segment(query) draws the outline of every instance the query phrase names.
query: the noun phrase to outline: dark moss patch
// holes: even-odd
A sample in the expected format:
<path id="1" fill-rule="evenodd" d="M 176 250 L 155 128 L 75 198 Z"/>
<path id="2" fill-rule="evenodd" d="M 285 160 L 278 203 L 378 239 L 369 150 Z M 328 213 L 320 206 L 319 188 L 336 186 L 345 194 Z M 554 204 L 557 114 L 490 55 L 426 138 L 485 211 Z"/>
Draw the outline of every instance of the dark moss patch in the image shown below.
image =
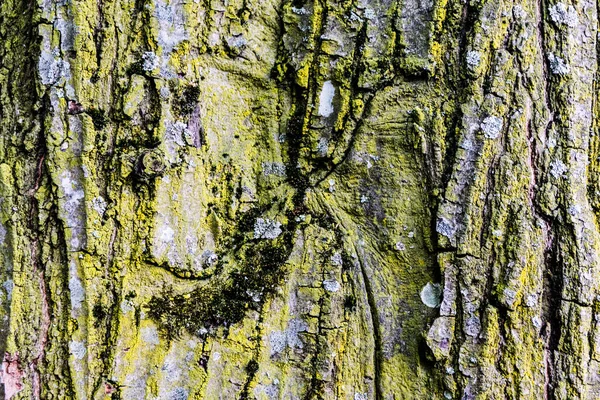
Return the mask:
<path id="1" fill-rule="evenodd" d="M 246 372 L 249 374 L 254 374 L 258 371 L 259 367 L 259 365 L 257 361 L 255 360 L 250 360 L 246 366 Z"/>
<path id="2" fill-rule="evenodd" d="M 259 310 L 267 295 L 273 294 L 284 278 L 284 265 L 291 251 L 292 237 L 288 230 L 275 240 L 247 240 L 234 255 L 240 266 L 228 272 L 221 266 L 222 273 L 215 276 L 205 284 L 185 294 L 174 295 L 172 289 L 168 289 L 160 296 L 154 297 L 148 304 L 149 316 L 158 322 L 164 335 L 170 339 L 176 337 L 186 330 L 192 334 L 201 335 L 207 331 L 212 332 L 218 327 L 228 327 L 242 320 L 248 310 Z M 237 226 L 248 227 L 243 222 Z"/>
<path id="3" fill-rule="evenodd" d="M 178 115 L 182 117 L 189 117 L 197 106 L 200 95 L 200 89 L 196 86 L 191 86 L 191 85 L 184 88 L 181 94 L 177 98 L 174 102 L 173 107 L 174 112 Z"/>
<path id="4" fill-rule="evenodd" d="M 98 109 L 91 108 L 85 112 L 92 118 L 92 121 L 95 129 L 98 131 L 102 130 L 108 124 L 109 120 L 105 113 L 102 109 Z"/>
<path id="5" fill-rule="evenodd" d="M 349 295 L 345 297 L 344 306 L 344 308 L 350 311 L 354 311 L 356 306 L 356 297 L 353 295 Z"/>
<path id="6" fill-rule="evenodd" d="M 139 56 L 139 60 L 129 65 L 127 69 L 127 74 L 131 76 L 132 75 L 146 75 L 146 71 L 143 68 L 143 61 L 141 57 L 142 56 Z"/>
<path id="7" fill-rule="evenodd" d="M 92 310 L 92 314 L 95 320 L 95 323 L 99 323 L 105 318 L 107 314 L 104 308 L 101 304 L 95 304 Z"/>

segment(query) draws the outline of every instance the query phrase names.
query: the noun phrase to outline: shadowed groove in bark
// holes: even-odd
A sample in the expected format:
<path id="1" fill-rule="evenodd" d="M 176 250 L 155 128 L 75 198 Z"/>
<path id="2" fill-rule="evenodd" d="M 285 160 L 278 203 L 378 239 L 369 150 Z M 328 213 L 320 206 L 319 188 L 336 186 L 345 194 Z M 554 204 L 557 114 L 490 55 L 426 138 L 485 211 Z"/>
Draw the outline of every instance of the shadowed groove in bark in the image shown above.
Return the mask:
<path id="1" fill-rule="evenodd" d="M 374 294 L 368 274 L 364 265 L 363 261 L 359 258 L 358 262 L 363 282 L 365 286 L 372 326 L 373 326 L 373 337 L 375 345 L 374 348 L 374 374 L 375 400 L 382 400 L 381 375 L 383 352 L 378 308 L 376 303 Z"/>

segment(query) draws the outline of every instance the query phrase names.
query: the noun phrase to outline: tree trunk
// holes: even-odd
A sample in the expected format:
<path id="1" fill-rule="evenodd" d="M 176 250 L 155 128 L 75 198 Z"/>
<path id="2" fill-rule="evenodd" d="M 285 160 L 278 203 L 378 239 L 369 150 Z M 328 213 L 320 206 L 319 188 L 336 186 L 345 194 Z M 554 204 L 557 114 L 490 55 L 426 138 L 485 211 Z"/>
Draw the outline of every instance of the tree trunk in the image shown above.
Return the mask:
<path id="1" fill-rule="evenodd" d="M 416 0 L 3 0 L 0 4 L 0 280 L 0 348 L 4 353 L 2 380 L 5 399 L 350 399 L 600 399 L 600 202 L 597 65 L 597 2 Z"/>

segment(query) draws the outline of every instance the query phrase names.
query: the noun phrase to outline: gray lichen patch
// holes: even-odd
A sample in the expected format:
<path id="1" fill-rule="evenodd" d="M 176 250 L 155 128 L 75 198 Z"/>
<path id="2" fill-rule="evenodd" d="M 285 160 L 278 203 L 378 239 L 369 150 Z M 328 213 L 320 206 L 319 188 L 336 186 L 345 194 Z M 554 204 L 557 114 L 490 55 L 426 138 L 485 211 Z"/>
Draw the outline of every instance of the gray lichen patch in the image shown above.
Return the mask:
<path id="1" fill-rule="evenodd" d="M 80 360 L 85 356 L 86 352 L 86 347 L 84 343 L 76 341 L 72 341 L 69 345 L 69 350 L 75 359 Z"/>
<path id="2" fill-rule="evenodd" d="M 555 23 L 560 24 L 566 25 L 572 28 L 577 26 L 579 23 L 577 12 L 572 5 L 568 5 L 568 6 L 561 2 L 560 2 L 550 7 L 549 12 L 551 18 Z"/>
<path id="3" fill-rule="evenodd" d="M 468 51 L 466 57 L 466 62 L 468 66 L 474 69 L 475 68 L 480 65 L 481 57 L 481 53 L 480 53 L 476 51 Z"/>
<path id="4" fill-rule="evenodd" d="M 153 52 L 145 52 L 142 56 L 142 67 L 145 71 L 150 72 L 154 70 L 159 67 L 160 63 L 160 58 Z"/>
<path id="5" fill-rule="evenodd" d="M 264 162 L 261 164 L 263 169 L 263 174 L 266 176 L 272 175 L 279 176 L 285 176 L 286 174 L 286 168 L 285 164 L 277 162 Z"/>
<path id="6" fill-rule="evenodd" d="M 558 75 L 564 75 L 568 74 L 571 70 L 570 66 L 564 59 L 552 53 L 549 53 L 548 57 L 550 68 L 552 73 Z"/>
<path id="7" fill-rule="evenodd" d="M 452 241 L 454 238 L 457 231 L 457 227 L 455 222 L 443 217 L 440 217 L 437 222 L 436 227 L 436 231 L 440 234 L 446 237 Z"/>
<path id="8" fill-rule="evenodd" d="M 441 297 L 442 291 L 439 283 L 428 282 L 422 289 L 420 293 L 420 297 L 422 302 L 428 307 L 433 308 L 438 308 L 441 302 Z"/>
<path id="9" fill-rule="evenodd" d="M 160 342 L 157 328 L 154 326 L 147 326 L 149 327 L 145 327 L 140 330 L 140 334 L 141 340 L 145 342 L 146 344 L 154 346 L 159 344 Z"/>
<path id="10" fill-rule="evenodd" d="M 71 260 L 69 264 L 69 284 L 68 282 L 70 299 L 71 303 L 71 307 L 74 313 L 78 310 L 80 310 L 85 299 L 85 290 L 79 277 L 77 270 L 77 266 L 75 261 Z"/>
<path id="11" fill-rule="evenodd" d="M 272 331 L 269 336 L 270 350 L 271 358 L 283 352 L 288 347 L 292 349 L 300 349 L 304 348 L 304 344 L 299 334 L 307 331 L 309 327 L 307 323 L 300 319 L 296 318 L 289 321 L 287 325 L 287 329 L 284 331 Z"/>
<path id="12" fill-rule="evenodd" d="M 101 216 L 103 216 L 106 210 L 107 206 L 107 204 L 103 197 L 99 196 L 95 197 L 92 201 L 92 208 Z"/>
<path id="13" fill-rule="evenodd" d="M 503 126 L 503 119 L 499 117 L 493 116 L 487 116 L 483 121 L 481 125 L 481 130 L 483 131 L 484 135 L 487 139 L 494 139 L 498 138 L 502 130 Z"/>
<path id="14" fill-rule="evenodd" d="M 254 225 L 254 239 L 274 239 L 278 237 L 282 233 L 281 224 L 280 222 L 274 220 L 262 218 L 257 218 Z"/>
<path id="15" fill-rule="evenodd" d="M 183 2 L 176 0 L 166 3 L 161 0 L 157 0 L 155 3 L 155 16 L 158 21 L 159 32 L 158 37 L 158 43 L 162 48 L 164 54 L 170 54 L 178 44 L 187 39 L 185 20 L 183 6 Z"/>
<path id="16" fill-rule="evenodd" d="M 560 160 L 556 160 L 550 163 L 550 174 L 555 178 L 564 178 L 566 173 L 568 170 L 567 166 Z"/>
<path id="17" fill-rule="evenodd" d="M 336 292 L 340 290 L 341 289 L 341 285 L 340 284 L 337 280 L 333 279 L 327 279 L 323 281 L 323 287 L 326 291 L 331 292 Z"/>
<path id="18" fill-rule="evenodd" d="M 0 223 L 0 246 L 4 244 L 6 239 L 7 231 L 4 225 Z"/>

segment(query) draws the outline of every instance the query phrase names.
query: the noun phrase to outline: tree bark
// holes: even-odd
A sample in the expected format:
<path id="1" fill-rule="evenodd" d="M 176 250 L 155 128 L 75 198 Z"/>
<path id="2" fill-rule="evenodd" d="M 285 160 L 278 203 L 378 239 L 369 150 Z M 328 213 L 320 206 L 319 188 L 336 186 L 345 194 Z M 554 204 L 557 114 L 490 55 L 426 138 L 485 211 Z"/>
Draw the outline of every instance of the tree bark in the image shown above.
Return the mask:
<path id="1" fill-rule="evenodd" d="M 0 349 L 4 354 L 2 378 L 5 399 L 466 399 L 600 399 L 600 142 L 598 138 L 598 3 L 586 1 L 420 0 L 5 0 L 0 3 L 0 309 Z"/>

